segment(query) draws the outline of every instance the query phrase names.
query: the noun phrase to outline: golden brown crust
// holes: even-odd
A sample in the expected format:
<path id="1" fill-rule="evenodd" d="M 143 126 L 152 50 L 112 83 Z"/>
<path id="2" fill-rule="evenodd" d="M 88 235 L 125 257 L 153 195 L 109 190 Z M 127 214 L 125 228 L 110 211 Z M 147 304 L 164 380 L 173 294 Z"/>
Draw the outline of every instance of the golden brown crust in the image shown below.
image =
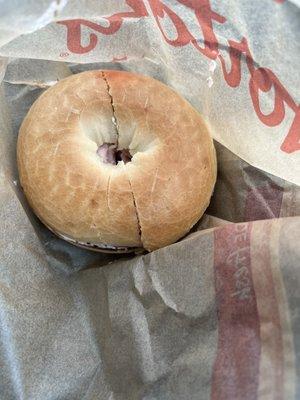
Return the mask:
<path id="1" fill-rule="evenodd" d="M 169 88 L 156 80 L 136 74 L 116 71 L 89 71 L 65 79 L 46 91 L 32 106 L 21 127 L 18 142 L 18 164 L 21 184 L 29 202 L 38 216 L 56 232 L 82 242 L 103 243 L 119 246 L 144 246 L 148 251 L 174 242 L 188 232 L 201 216 L 208 204 L 216 178 L 216 162 L 213 144 L 203 120 L 191 105 Z M 114 165 L 103 164 L 96 152 L 99 145 L 118 140 L 119 148 L 130 148 L 133 157 L 130 163 Z M 115 116 L 118 130 L 112 121 Z"/>

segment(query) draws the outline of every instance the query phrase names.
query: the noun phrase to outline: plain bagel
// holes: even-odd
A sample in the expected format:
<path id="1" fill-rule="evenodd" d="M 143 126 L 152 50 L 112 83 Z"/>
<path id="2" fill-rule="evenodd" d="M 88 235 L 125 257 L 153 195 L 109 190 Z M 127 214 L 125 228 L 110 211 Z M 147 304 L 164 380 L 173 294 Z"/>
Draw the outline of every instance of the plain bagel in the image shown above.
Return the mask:
<path id="1" fill-rule="evenodd" d="M 65 78 L 44 92 L 32 106 L 22 124 L 19 135 L 17 151 L 20 182 L 29 203 L 42 222 L 58 235 L 72 243 L 93 249 L 143 247 L 149 251 L 173 243 L 186 234 L 202 215 L 209 203 L 216 178 L 216 162 L 214 146 L 206 126 L 197 111 L 186 101 L 170 88 L 155 79 L 132 73 L 116 71 L 89 71 Z"/>

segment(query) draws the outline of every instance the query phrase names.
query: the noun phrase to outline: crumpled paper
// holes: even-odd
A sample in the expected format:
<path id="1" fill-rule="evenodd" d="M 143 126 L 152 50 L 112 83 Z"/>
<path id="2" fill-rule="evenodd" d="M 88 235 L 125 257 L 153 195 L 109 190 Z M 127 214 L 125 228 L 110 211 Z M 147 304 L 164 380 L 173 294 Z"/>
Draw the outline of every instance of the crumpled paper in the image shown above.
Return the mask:
<path id="1" fill-rule="evenodd" d="M 300 254 L 299 244 L 300 224 L 299 154 L 296 134 L 289 142 L 291 153 L 280 150 L 295 119 L 292 101 L 296 102 L 298 93 L 299 25 L 297 2 L 265 0 L 261 2 L 231 1 L 225 5 L 215 1 L 158 1 L 86 2 L 84 11 L 80 2 L 66 1 L 16 2 L 0 3 L 0 80 L 0 308 L 0 399 L 108 399 L 112 400 L 143 399 L 300 399 L 300 320 L 299 316 Z M 114 68 L 146 73 L 174 87 L 204 114 L 215 138 L 218 161 L 218 178 L 211 204 L 203 217 L 187 236 L 177 243 L 145 255 L 115 255 L 89 252 L 75 247 L 57 238 L 38 221 L 28 206 L 19 185 L 15 155 L 18 129 L 31 104 L 48 87 L 70 74 L 97 68 Z M 274 76 L 269 72 L 268 78 L 254 71 L 249 77 L 249 60 L 242 57 L 241 83 L 235 87 L 225 84 L 221 58 L 210 59 L 195 46 L 215 50 L 213 40 L 209 47 L 202 37 L 208 38 L 205 24 L 199 25 L 199 18 L 209 22 L 210 9 L 227 19 L 224 23 L 213 22 L 213 28 L 229 72 L 229 39 L 239 42 L 246 36 L 256 67 L 266 67 L 279 77 L 291 100 L 280 86 L 267 88 Z M 259 101 L 265 115 L 271 114 L 276 98 L 277 110 L 273 115 L 273 123 L 283 117 L 281 105 L 284 101 L 284 118 L 279 125 L 265 125 L 254 108 L 249 85 L 250 79 L 260 87 Z M 95 25 L 75 24 L 70 45 L 66 35 L 70 18 L 92 19 L 93 23 L 118 29 L 109 35 L 95 30 Z M 123 15 L 105 21 L 105 16 L 132 12 L 134 8 L 139 16 Z M 82 53 L 77 51 L 95 44 L 94 48 Z M 78 43 L 77 27 L 81 26 L 81 39 Z M 197 17 L 193 8 L 201 3 Z M 237 69 L 229 80 L 233 85 Z M 198 39 L 193 43 L 189 33 Z M 239 59 L 238 51 L 231 56 Z"/>

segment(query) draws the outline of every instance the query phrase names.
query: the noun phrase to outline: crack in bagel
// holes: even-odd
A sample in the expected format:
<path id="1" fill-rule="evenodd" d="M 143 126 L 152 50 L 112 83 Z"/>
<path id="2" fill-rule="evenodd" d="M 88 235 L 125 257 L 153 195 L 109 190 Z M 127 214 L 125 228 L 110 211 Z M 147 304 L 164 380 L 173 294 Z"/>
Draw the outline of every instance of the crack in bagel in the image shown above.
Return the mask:
<path id="1" fill-rule="evenodd" d="M 112 122 L 116 128 L 117 138 L 115 144 L 109 144 L 114 146 L 116 153 L 116 161 L 118 161 L 118 158 L 124 162 L 124 166 L 128 161 L 131 161 L 131 155 L 128 149 L 119 150 L 119 137 L 120 133 L 118 121 L 116 113 L 116 108 L 111 91 L 111 87 L 108 80 L 106 74 L 105 76 L 105 71 L 101 71 L 102 77 L 106 84 L 107 90 L 110 100 L 112 111 Z M 129 184 L 131 192 L 133 203 L 134 208 L 136 216 L 138 232 L 142 245 L 144 247 L 142 236 L 142 230 L 141 223 L 135 198 L 133 189 L 130 178 L 125 168 L 125 171 Z M 125 158 L 130 157 L 130 160 Z M 108 193 L 108 186 L 107 191 Z"/>
<path id="2" fill-rule="evenodd" d="M 142 231 L 141 224 L 140 220 L 137 206 L 136 201 L 133 190 L 130 178 L 127 173 L 127 176 L 130 187 L 133 200 L 134 207 L 136 215 L 139 234 L 141 241 L 142 245 L 145 245 L 143 244 L 142 235 Z"/>
<path id="3" fill-rule="evenodd" d="M 113 118 L 112 116 L 112 121 L 115 126 L 117 134 L 117 137 L 115 145 L 116 145 L 116 149 L 118 149 L 119 130 L 119 128 L 118 123 L 116 115 L 115 107 L 112 94 L 111 93 L 111 89 L 107 78 L 104 71 L 101 71 L 102 77 L 105 83 L 107 88 L 107 92 L 110 98 L 110 100 L 112 112 Z"/>

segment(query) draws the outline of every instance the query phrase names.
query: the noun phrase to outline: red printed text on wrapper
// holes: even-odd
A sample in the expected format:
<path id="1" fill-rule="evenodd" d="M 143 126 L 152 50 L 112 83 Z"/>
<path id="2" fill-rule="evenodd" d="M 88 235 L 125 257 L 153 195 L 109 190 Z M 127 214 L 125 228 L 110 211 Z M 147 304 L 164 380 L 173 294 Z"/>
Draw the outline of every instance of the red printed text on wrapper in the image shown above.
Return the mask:
<path id="1" fill-rule="evenodd" d="M 281 145 L 281 150 L 286 153 L 292 153 L 300 149 L 300 107 L 295 101 L 273 72 L 267 68 L 256 68 L 245 36 L 240 42 L 228 40 L 229 53 L 231 66 L 228 71 L 225 65 L 225 61 L 218 50 L 219 44 L 212 24 L 226 24 L 226 18 L 213 10 L 209 0 L 176 0 L 194 13 L 203 36 L 204 45 L 200 46 L 198 41 L 189 30 L 187 25 L 179 15 L 161 0 L 126 0 L 126 4 L 130 7 L 131 11 L 118 13 L 106 18 L 108 25 L 103 27 L 101 24 L 81 19 L 60 21 L 59 24 L 65 25 L 67 29 L 67 45 L 69 52 L 77 54 L 85 54 L 93 50 L 98 42 L 98 34 L 113 35 L 120 29 L 125 18 L 144 18 L 149 16 L 145 3 L 147 1 L 157 25 L 165 41 L 171 46 L 178 47 L 190 44 L 202 54 L 211 60 L 220 59 L 225 82 L 232 88 L 239 87 L 241 80 L 241 58 L 244 54 L 250 75 L 249 84 L 249 91 L 255 112 L 261 122 L 270 127 L 278 126 L 285 119 L 286 107 L 294 112 L 293 121 L 286 136 Z M 275 92 L 273 109 L 268 115 L 262 112 L 259 101 L 259 92 L 267 93 L 272 90 Z M 172 39 L 168 37 L 161 22 L 163 18 L 168 18 L 172 23 L 176 31 L 176 38 Z M 94 32 L 89 34 L 89 43 L 83 46 L 81 39 L 82 27 L 88 28 Z"/>

